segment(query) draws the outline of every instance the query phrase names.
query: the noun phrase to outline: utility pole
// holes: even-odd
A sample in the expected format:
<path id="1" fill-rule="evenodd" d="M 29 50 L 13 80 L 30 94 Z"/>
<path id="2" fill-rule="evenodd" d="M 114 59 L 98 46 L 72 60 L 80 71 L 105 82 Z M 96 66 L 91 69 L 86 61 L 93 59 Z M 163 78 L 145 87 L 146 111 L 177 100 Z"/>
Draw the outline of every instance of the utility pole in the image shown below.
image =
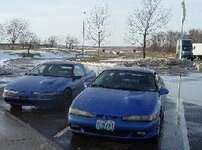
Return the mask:
<path id="1" fill-rule="evenodd" d="M 181 34 L 181 40 L 183 37 L 183 28 L 186 15 L 185 1 L 186 0 L 182 0 L 184 1 L 181 3 L 183 11 L 182 14 L 182 21 Z"/>
<path id="2" fill-rule="evenodd" d="M 84 12 L 83 15 L 83 27 L 82 25 L 83 29 L 83 33 L 82 44 L 82 60 L 84 57 L 84 53 L 85 39 L 85 16 L 86 12 Z"/>
<path id="3" fill-rule="evenodd" d="M 99 60 L 100 47 L 101 43 L 101 41 L 100 37 L 101 31 L 98 31 L 98 51 L 97 56 Z"/>
<path id="4" fill-rule="evenodd" d="M 182 9 L 183 13 L 182 11 L 182 20 L 181 33 L 181 48 L 182 46 L 183 34 L 184 30 L 183 32 L 185 18 L 186 16 L 186 11 L 185 4 L 185 0 L 183 0 L 181 3 L 183 11 Z M 181 49 L 180 47 L 179 58 L 181 58 L 181 51 L 182 47 Z"/>

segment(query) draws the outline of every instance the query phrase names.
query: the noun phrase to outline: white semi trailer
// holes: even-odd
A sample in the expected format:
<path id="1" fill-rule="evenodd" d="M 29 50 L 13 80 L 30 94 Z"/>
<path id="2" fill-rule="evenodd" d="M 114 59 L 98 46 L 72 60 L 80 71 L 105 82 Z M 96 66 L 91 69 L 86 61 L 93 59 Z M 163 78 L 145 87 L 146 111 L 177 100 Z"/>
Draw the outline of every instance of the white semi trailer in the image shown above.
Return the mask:
<path id="1" fill-rule="evenodd" d="M 195 58 L 197 58 L 202 59 L 202 43 L 193 43 L 193 54 Z"/>

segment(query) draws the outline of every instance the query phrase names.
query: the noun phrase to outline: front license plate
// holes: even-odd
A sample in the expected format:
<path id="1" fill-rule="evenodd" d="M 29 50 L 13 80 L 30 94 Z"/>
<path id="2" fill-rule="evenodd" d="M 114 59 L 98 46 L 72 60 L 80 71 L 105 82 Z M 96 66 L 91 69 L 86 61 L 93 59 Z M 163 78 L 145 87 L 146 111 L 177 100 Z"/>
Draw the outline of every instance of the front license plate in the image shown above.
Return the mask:
<path id="1" fill-rule="evenodd" d="M 115 127 L 115 122 L 110 120 L 97 120 L 96 123 L 96 128 L 97 130 L 101 130 L 114 131 Z"/>
<path id="2" fill-rule="evenodd" d="M 20 96 L 19 98 L 22 100 L 28 100 L 28 97 L 26 96 Z"/>

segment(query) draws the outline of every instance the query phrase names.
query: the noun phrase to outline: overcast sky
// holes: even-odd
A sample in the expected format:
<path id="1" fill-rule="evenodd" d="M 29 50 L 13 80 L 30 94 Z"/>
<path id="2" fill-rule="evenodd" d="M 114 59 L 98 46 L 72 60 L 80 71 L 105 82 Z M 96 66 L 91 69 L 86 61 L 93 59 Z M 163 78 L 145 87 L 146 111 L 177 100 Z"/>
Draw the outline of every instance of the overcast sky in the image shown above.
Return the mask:
<path id="1" fill-rule="evenodd" d="M 110 39 L 110 45 L 125 45 L 124 40 L 124 36 L 126 32 L 126 20 L 129 12 L 135 8 L 141 5 L 142 0 L 0 0 L 0 23 L 2 23 L 9 19 L 14 18 L 22 18 L 28 20 L 31 26 L 31 30 L 37 34 L 40 37 L 44 39 L 49 36 L 55 35 L 60 36 L 64 36 L 68 34 L 77 37 L 82 42 L 82 26 L 83 14 L 84 10 L 87 14 L 93 9 L 95 5 L 103 3 L 108 4 L 111 11 L 111 25 L 112 35 Z M 184 27 L 187 31 L 192 28 L 202 28 L 202 0 L 185 0 L 187 13 Z M 172 16 L 170 21 L 168 25 L 164 30 L 173 30 L 180 31 L 181 25 L 181 16 L 182 12 L 181 1 L 183 0 L 162 0 L 164 7 L 172 9 Z"/>

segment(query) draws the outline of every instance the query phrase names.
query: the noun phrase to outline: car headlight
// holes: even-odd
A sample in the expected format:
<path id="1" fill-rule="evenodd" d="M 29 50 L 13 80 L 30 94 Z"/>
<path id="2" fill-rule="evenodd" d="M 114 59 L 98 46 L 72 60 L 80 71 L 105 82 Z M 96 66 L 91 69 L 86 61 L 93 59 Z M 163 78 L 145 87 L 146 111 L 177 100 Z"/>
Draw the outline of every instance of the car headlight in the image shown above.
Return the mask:
<path id="1" fill-rule="evenodd" d="M 18 96 L 19 93 L 17 92 L 19 91 L 11 90 L 4 88 L 3 95 L 4 96 Z"/>
<path id="2" fill-rule="evenodd" d="M 152 121 L 156 119 L 157 118 L 157 114 L 153 114 L 155 115 L 134 115 L 126 116 L 122 117 L 122 120 L 125 121 Z"/>
<path id="3" fill-rule="evenodd" d="M 78 109 L 77 109 L 70 107 L 69 110 L 69 114 L 77 115 L 81 116 L 90 117 L 94 117 L 92 116 L 94 115 L 89 112 Z"/>

